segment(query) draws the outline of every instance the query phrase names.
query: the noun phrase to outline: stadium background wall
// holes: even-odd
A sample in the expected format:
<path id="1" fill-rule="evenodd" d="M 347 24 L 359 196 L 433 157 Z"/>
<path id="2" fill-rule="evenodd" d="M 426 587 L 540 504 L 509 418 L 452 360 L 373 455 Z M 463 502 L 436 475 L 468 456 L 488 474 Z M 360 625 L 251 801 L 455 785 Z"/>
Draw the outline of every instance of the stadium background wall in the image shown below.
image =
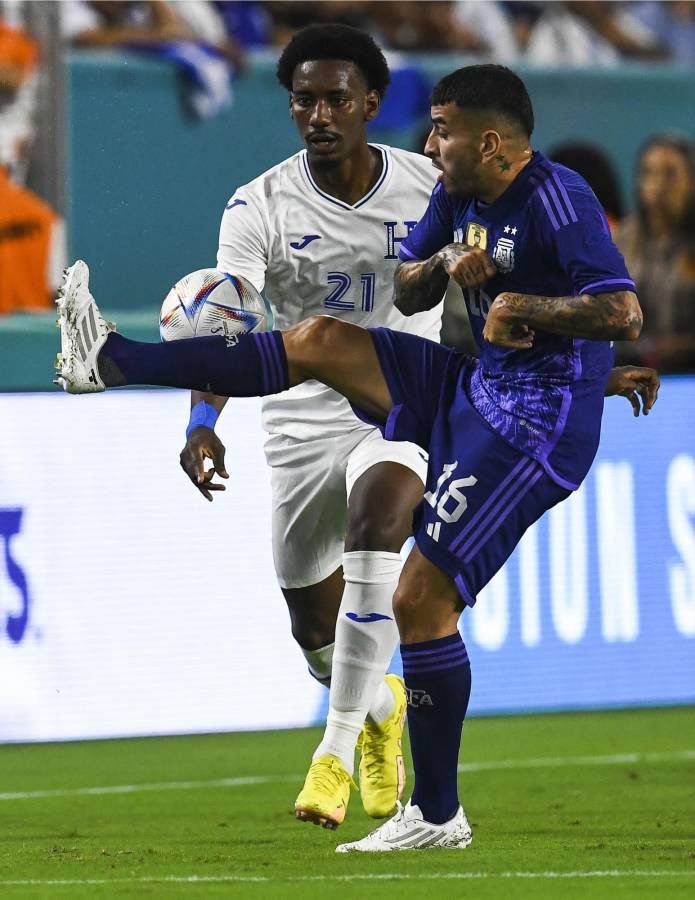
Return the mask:
<path id="1" fill-rule="evenodd" d="M 269 538 L 269 488 L 256 400 L 237 400 L 218 429 L 229 448 L 230 490 L 207 505 L 189 485 L 177 465 L 188 398 L 178 391 L 128 391 L 81 399 L 61 394 L 0 394 L 0 742 L 289 727 L 316 723 L 324 717 L 327 692 L 306 674 L 304 660 L 290 637 L 286 609 L 274 579 Z M 599 455 L 585 486 L 527 534 L 512 559 L 461 620 L 475 675 L 470 710 L 475 714 L 695 702 L 695 378 L 666 378 L 658 405 L 648 419 L 634 421 L 624 400 L 609 401 Z"/>

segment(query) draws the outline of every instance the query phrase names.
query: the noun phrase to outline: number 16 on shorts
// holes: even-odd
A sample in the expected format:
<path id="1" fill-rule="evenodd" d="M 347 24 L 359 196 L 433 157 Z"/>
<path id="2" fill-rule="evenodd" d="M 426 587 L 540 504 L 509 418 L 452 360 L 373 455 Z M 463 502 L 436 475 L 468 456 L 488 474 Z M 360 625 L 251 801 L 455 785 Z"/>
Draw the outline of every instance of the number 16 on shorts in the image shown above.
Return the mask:
<path id="1" fill-rule="evenodd" d="M 472 475 L 455 478 L 453 476 L 459 464 L 457 460 L 451 463 L 445 464 L 434 489 L 424 494 L 424 499 L 435 511 L 437 516 L 441 521 L 428 523 L 426 527 L 427 534 L 435 541 L 439 540 L 442 521 L 448 524 L 456 523 L 464 513 L 468 505 L 468 501 L 462 489 L 472 487 L 477 484 L 478 479 Z"/>

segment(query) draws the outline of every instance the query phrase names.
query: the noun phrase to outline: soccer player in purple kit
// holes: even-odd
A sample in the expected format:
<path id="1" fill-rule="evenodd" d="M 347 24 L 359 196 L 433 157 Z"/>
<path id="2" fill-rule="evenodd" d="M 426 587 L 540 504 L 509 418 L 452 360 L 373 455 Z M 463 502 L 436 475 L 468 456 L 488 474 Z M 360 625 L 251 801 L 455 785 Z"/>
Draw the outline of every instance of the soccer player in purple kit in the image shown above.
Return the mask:
<path id="1" fill-rule="evenodd" d="M 243 335 L 229 347 L 223 338 L 200 338 L 163 345 L 140 344 L 110 332 L 88 290 L 86 266 L 78 263 L 69 270 L 59 302 L 63 351 L 58 378 L 70 392 L 83 393 L 126 384 L 161 384 L 207 390 L 226 396 L 261 396 L 316 377 L 346 396 L 360 416 L 379 425 L 387 439 L 412 441 L 429 450 L 427 490 L 413 520 L 416 545 L 405 564 L 394 599 L 408 699 L 408 719 L 415 775 L 414 793 L 406 806 L 364 839 L 337 847 L 339 852 L 467 846 L 473 837 L 456 792 L 458 753 L 471 685 L 469 660 L 458 629 L 459 616 L 510 555 L 526 528 L 583 482 L 597 449 L 604 395 L 622 394 L 646 414 L 655 401 L 659 378 L 649 369 L 612 369 L 612 340 L 637 338 L 641 327 L 641 313 L 632 282 L 610 237 L 601 208 L 583 178 L 550 162 L 528 146 L 534 122 L 531 104 L 522 81 L 505 67 L 486 65 L 461 68 L 435 86 L 432 103 L 433 128 L 425 150 L 442 174 L 425 216 L 402 245 L 402 262 L 396 274 L 396 302 L 403 313 L 413 313 L 437 302 L 450 276 L 463 286 L 481 360 L 411 335 L 380 328 L 369 330 L 320 315 L 283 332 Z M 84 346 L 79 333 L 92 336 Z"/>

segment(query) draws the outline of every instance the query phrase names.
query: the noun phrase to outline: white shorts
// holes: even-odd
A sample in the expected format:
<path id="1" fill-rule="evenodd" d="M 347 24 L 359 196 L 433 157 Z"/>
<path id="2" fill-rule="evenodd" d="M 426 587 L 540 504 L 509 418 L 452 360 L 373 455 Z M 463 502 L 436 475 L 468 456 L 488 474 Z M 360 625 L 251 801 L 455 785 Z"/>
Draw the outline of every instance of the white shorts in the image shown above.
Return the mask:
<path id="1" fill-rule="evenodd" d="M 423 491 L 427 470 L 427 457 L 423 450 L 413 443 L 386 441 L 377 428 L 360 425 L 346 432 L 300 440 L 277 434 L 269 435 L 265 445 L 266 459 L 271 468 L 272 506 L 272 542 L 276 572 L 281 588 L 301 588 L 321 582 L 342 565 L 346 526 L 348 497 L 357 479 L 375 464 L 387 461 L 399 463 L 412 470 L 423 482 Z"/>

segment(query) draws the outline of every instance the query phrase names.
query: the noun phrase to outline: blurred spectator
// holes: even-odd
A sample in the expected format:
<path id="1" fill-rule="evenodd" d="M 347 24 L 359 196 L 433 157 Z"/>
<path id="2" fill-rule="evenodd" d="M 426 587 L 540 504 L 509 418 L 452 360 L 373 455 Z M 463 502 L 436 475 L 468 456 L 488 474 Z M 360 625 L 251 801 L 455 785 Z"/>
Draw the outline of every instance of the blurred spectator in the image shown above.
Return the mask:
<path id="1" fill-rule="evenodd" d="M 176 0 L 173 8 L 178 16 L 191 31 L 193 40 L 213 49 L 229 62 L 236 70 L 243 71 L 246 66 L 245 52 L 242 46 L 228 30 L 223 18 L 213 3 L 203 0 Z"/>
<path id="2" fill-rule="evenodd" d="M 500 4 L 513 32 L 516 44 L 520 52 L 525 52 L 534 28 L 543 11 L 544 4 L 533 0 L 503 0 Z"/>
<path id="3" fill-rule="evenodd" d="M 454 14 L 457 21 L 471 32 L 477 35 L 484 46 L 484 54 L 501 63 L 507 63 L 519 57 L 520 47 L 515 32 L 512 18 L 508 15 L 504 4 L 493 0 L 459 0 L 455 4 Z"/>
<path id="4" fill-rule="evenodd" d="M 487 42 L 474 28 L 465 22 L 465 16 L 457 14 L 457 3 L 438 0 L 426 3 L 393 2 L 387 0 L 383 2 L 370 3 L 368 11 L 385 47 L 405 51 L 459 51 L 482 54 L 490 51 Z"/>
<path id="5" fill-rule="evenodd" d="M 551 160 L 577 172 L 587 181 L 603 207 L 613 234 L 624 215 L 624 206 L 619 181 L 615 170 L 608 156 L 596 145 L 579 141 L 566 143 L 549 150 L 546 154 Z"/>
<path id="6" fill-rule="evenodd" d="M 664 372 L 695 371 L 695 147 L 687 139 L 671 135 L 653 137 L 642 149 L 638 159 L 636 186 L 637 210 L 618 232 L 617 241 L 625 256 L 628 267 L 637 284 L 638 294 L 644 313 L 644 325 L 641 337 L 632 344 L 619 345 L 618 354 L 621 361 L 653 366 Z"/>
<path id="7" fill-rule="evenodd" d="M 53 210 L 29 190 L 11 181 L 6 167 L 0 165 L 0 315 L 16 312 L 43 311 L 52 307 L 52 296 L 59 283 L 66 256 L 64 227 L 62 222 Z"/>
<path id="8" fill-rule="evenodd" d="M 157 0 L 138 2 L 126 0 L 66 0 L 61 6 L 63 34 L 77 47 L 107 47 L 123 46 L 156 55 L 177 64 L 189 80 L 191 106 L 200 117 L 213 115 L 231 105 L 231 73 L 229 67 L 239 68 L 244 66 L 244 53 L 236 41 L 228 35 L 225 25 L 216 8 L 206 0 L 180 0 L 175 4 Z"/>
<path id="9" fill-rule="evenodd" d="M 582 66 L 615 64 L 622 58 L 657 59 L 666 56 L 666 50 L 659 37 L 639 21 L 630 13 L 629 4 L 588 0 L 569 2 L 542 3 L 542 12 L 532 29 L 526 48 L 528 61 L 537 65 L 571 65 Z"/>
<path id="10" fill-rule="evenodd" d="M 680 2 L 666 2 L 666 0 L 642 0 L 642 2 L 632 2 L 629 8 L 630 14 L 648 28 L 657 36 L 668 49 L 672 61 L 682 65 L 695 66 L 695 0 L 680 0 Z"/>
<path id="11" fill-rule="evenodd" d="M 512 58 L 516 50 L 516 41 L 501 4 L 491 0 L 461 0 L 457 3 L 438 0 L 423 3 L 386 0 L 367 2 L 363 0 L 323 0 L 319 2 L 292 2 L 278 0 L 263 4 L 273 19 L 275 44 L 284 44 L 296 30 L 319 21 L 335 21 L 376 32 L 380 43 L 387 49 L 405 51 L 459 51 L 496 56 L 504 60 Z M 237 5 L 230 2 L 223 5 L 232 8 Z"/>
<path id="12" fill-rule="evenodd" d="M 257 0 L 216 0 L 215 4 L 221 15 L 228 33 L 240 47 L 251 49 L 258 49 L 266 47 L 273 43 L 273 22 L 268 3 Z"/>
<path id="13" fill-rule="evenodd" d="M 0 315 L 22 310 L 31 312 L 51 307 L 53 288 L 57 286 L 65 259 L 64 229 L 61 221 L 51 208 L 31 192 L 13 181 L 10 173 L 23 161 L 33 134 L 33 117 L 37 79 L 38 45 L 22 28 L 12 27 L 0 18 Z"/>
<path id="14" fill-rule="evenodd" d="M 0 18 L 0 92 L 4 95 L 9 94 L 13 96 L 19 89 L 24 81 L 34 73 L 38 59 L 38 47 L 26 32 L 19 28 L 11 26 Z"/>
<path id="15" fill-rule="evenodd" d="M 646 60 L 667 58 L 671 54 L 679 61 L 690 64 L 695 53 L 695 0 L 676 2 L 615 2 L 611 0 L 440 0 L 301 0 L 217 0 L 216 4 L 227 24 L 227 30 L 244 46 L 284 45 L 297 30 L 313 23 L 334 21 L 373 31 L 386 49 L 419 52 L 463 52 L 509 62 L 525 52 L 530 62 L 540 65 L 577 65 L 614 64 L 625 58 Z"/>
<path id="16" fill-rule="evenodd" d="M 378 140 L 382 139 L 388 143 L 390 139 L 388 131 L 394 129 L 408 129 L 414 127 L 424 119 L 429 119 L 430 107 L 430 99 L 432 84 L 426 73 L 417 63 L 405 56 L 390 54 L 391 80 L 387 91 L 382 101 L 377 118 L 369 124 L 368 132 Z"/>
<path id="17" fill-rule="evenodd" d="M 109 47 L 123 45 L 150 44 L 193 38 L 193 33 L 174 12 L 169 3 L 157 0 L 142 3 L 125 0 L 66 0 L 61 4 L 63 35 L 76 47 Z"/>
<path id="18" fill-rule="evenodd" d="M 14 170 L 25 156 L 34 131 L 33 123 L 36 95 L 37 80 L 38 46 L 28 34 L 20 28 L 10 26 L 0 18 L 0 164 Z"/>
<path id="19" fill-rule="evenodd" d="M 144 44 L 150 46 L 154 44 L 186 40 L 199 42 L 213 49 L 235 66 L 239 65 L 243 54 L 236 42 L 228 36 L 224 22 L 213 5 L 205 0 L 179 0 L 174 4 L 160 0 L 137 2 L 133 0 L 65 0 L 61 5 L 64 35 L 76 46 L 103 47 Z"/>
<path id="20" fill-rule="evenodd" d="M 292 0 L 271 0 L 264 4 L 272 18 L 273 26 L 272 31 L 274 44 L 284 46 L 298 30 L 312 24 L 334 22 L 370 30 L 368 12 L 372 4 L 363 0 L 321 0 L 321 2 L 292 2 Z"/>

